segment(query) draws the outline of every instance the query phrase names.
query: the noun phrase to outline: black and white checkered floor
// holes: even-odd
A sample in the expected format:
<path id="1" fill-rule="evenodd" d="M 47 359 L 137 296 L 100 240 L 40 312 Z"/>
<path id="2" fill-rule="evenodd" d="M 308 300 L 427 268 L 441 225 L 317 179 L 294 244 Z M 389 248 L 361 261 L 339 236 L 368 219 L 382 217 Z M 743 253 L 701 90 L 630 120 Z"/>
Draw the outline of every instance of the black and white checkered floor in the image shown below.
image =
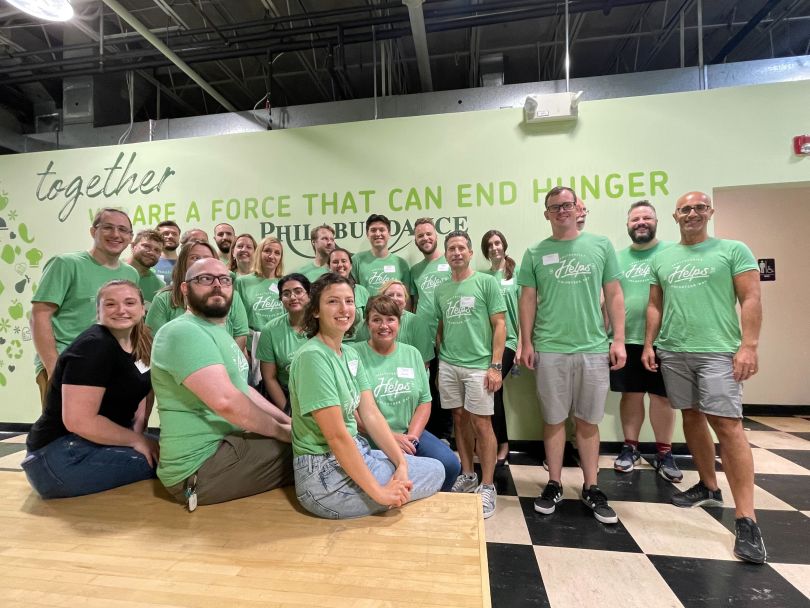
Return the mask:
<path id="1" fill-rule="evenodd" d="M 486 521 L 492 605 L 496 608 L 591 606 L 644 607 L 747 606 L 785 608 L 810 606 L 810 417 L 753 417 L 743 420 L 754 452 L 757 514 L 768 551 L 768 564 L 756 566 L 739 562 L 732 555 L 734 512 L 731 493 L 718 461 L 718 475 L 725 502 L 724 508 L 679 509 L 668 502 L 672 493 L 696 483 L 697 475 L 687 457 L 678 460 L 686 478 L 677 486 L 660 478 L 646 461 L 630 474 L 619 474 L 612 469 L 613 455 L 603 455 L 600 460 L 599 482 L 619 516 L 619 524 L 607 527 L 597 522 L 578 498 L 583 479 L 579 468 L 567 467 L 563 471 L 564 499 L 552 516 L 543 516 L 533 511 L 533 501 L 548 479 L 538 456 L 512 453 L 509 466 L 498 469 L 496 480 L 499 495 L 496 515 Z M 0 470 L 18 470 L 24 454 L 24 434 L 0 434 Z"/>

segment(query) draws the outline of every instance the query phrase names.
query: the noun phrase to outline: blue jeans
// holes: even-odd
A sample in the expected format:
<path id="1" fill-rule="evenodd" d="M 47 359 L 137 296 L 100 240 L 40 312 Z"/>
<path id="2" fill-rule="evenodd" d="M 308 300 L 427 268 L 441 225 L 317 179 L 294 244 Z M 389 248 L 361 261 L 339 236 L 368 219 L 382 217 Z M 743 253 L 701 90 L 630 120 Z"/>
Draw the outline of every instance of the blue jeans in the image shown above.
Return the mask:
<path id="1" fill-rule="evenodd" d="M 143 455 L 129 447 L 99 445 L 74 434 L 68 434 L 57 439 L 40 449 L 28 453 L 21 465 L 31 486 L 44 498 L 63 498 L 96 493 L 124 485 L 155 477 L 155 470 L 150 466 Z"/>
<path id="2" fill-rule="evenodd" d="M 329 519 L 343 519 L 360 517 L 386 511 L 388 507 L 379 504 L 369 497 L 348 475 L 339 464 L 334 454 L 328 452 L 320 455 L 299 455 L 294 458 L 294 472 L 297 498 L 303 507 L 315 515 Z M 444 466 L 436 460 L 406 455 L 409 477 L 412 482 L 411 501 L 431 496 L 439 490 L 445 478 Z M 388 484 L 395 471 L 395 467 L 382 451 L 371 449 L 366 439 L 357 434 L 355 438 L 356 446 L 368 468 L 381 485 Z"/>
<path id="3" fill-rule="evenodd" d="M 446 443 L 441 441 L 432 434 L 425 430 L 419 438 L 419 445 L 416 451 L 416 456 L 431 458 L 440 461 L 444 467 L 445 475 L 444 483 L 441 487 L 441 491 L 449 491 L 461 471 L 461 465 L 459 459 Z"/>

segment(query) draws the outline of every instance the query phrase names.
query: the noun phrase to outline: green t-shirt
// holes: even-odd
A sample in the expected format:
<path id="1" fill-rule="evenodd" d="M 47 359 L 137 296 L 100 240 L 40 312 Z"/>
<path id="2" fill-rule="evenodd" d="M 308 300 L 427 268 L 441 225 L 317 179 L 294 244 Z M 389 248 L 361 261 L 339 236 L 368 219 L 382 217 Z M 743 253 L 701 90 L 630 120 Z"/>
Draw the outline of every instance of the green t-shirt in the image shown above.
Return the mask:
<path id="1" fill-rule="evenodd" d="M 188 312 L 164 325 L 155 335 L 152 352 L 151 377 L 153 388 L 157 399 L 161 430 L 160 437 L 160 456 L 157 474 L 164 485 L 168 487 L 181 482 L 198 470 L 206 460 L 215 453 L 223 436 L 241 430 L 214 412 L 183 385 L 184 380 L 193 373 L 205 367 L 221 364 L 225 366 L 230 380 L 238 390 L 248 395 L 248 362 L 224 326 L 211 323 Z"/>
<path id="2" fill-rule="evenodd" d="M 408 311 L 403 311 L 401 315 L 399 329 L 396 340 L 397 342 L 413 346 L 420 354 L 424 363 L 431 361 L 435 356 L 435 332 L 431 334 L 426 324 L 416 315 Z M 370 336 L 367 325 L 364 322 L 358 329 L 354 341 L 358 343 L 363 343 L 369 340 Z"/>
<path id="3" fill-rule="evenodd" d="M 59 354 L 80 334 L 96 322 L 96 297 L 99 288 L 109 281 L 116 279 L 130 280 L 137 285 L 140 277 L 134 268 L 123 262 L 119 262 L 118 268 L 112 269 L 99 264 L 87 250 L 54 256 L 45 265 L 42 276 L 32 301 L 55 304 L 58 308 L 51 318 L 52 328 L 56 343 L 56 349 Z M 37 373 L 43 369 L 40 359 L 36 355 L 35 366 Z"/>
<path id="4" fill-rule="evenodd" d="M 290 365 L 294 354 L 307 340 L 306 335 L 295 331 L 290 324 L 288 314 L 267 322 L 261 331 L 256 356 L 261 361 L 276 364 L 277 371 L 276 375 L 279 383 L 283 386 L 288 386 Z"/>
<path id="5" fill-rule="evenodd" d="M 394 433 L 405 433 L 418 406 L 432 401 L 428 381 L 428 376 L 419 353 L 414 347 L 406 344 L 399 344 L 391 355 L 380 355 L 367 343 L 357 345 L 357 351 L 368 377 L 377 405 Z"/>
<path id="6" fill-rule="evenodd" d="M 546 239 L 528 249 L 524 255 L 518 279 L 519 286 L 537 289 L 538 302 L 533 333 L 534 351 L 554 353 L 608 353 L 608 341 L 600 305 L 600 295 L 603 284 L 619 279 L 620 274 L 613 246 L 606 237 L 584 232 L 573 240 Z"/>
<path id="7" fill-rule="evenodd" d="M 625 302 L 625 344 L 644 345 L 646 326 L 646 314 L 649 297 L 649 287 L 651 282 L 650 271 L 650 262 L 653 256 L 671 246 L 670 242 L 660 242 L 651 248 L 644 250 L 637 250 L 629 247 L 618 252 L 617 259 L 621 273 L 620 279 Z"/>
<path id="8" fill-rule="evenodd" d="M 367 303 L 370 297 L 368 290 L 362 285 L 358 283 L 354 285 L 355 308 L 356 308 L 355 314 L 354 331 L 351 337 L 344 336 L 344 341 L 354 343 L 361 342 L 368 339 L 368 334 L 366 330 L 364 317 Z"/>
<path id="9" fill-rule="evenodd" d="M 732 353 L 738 351 L 741 341 L 741 333 L 736 309 L 737 299 L 732 278 L 746 271 L 758 270 L 757 261 L 748 247 L 739 241 L 711 238 L 691 246 L 676 244 L 655 256 L 651 262 L 651 282 L 663 289 L 663 317 L 657 343 L 662 350 L 678 352 Z"/>
<path id="10" fill-rule="evenodd" d="M 148 269 L 147 274 L 139 277 L 138 284 L 143 294 L 146 310 L 148 310 L 156 293 L 165 287 L 165 284 L 161 278 L 156 275 L 152 268 Z"/>
<path id="11" fill-rule="evenodd" d="M 518 304 L 520 289 L 517 281 L 517 277 L 520 269 L 516 266 L 510 279 L 505 279 L 502 271 L 493 272 L 490 268 L 482 272 L 494 276 L 498 283 L 506 305 L 506 313 L 505 317 L 506 327 L 506 339 L 505 346 L 513 351 L 517 351 L 517 341 L 519 330 Z"/>
<path id="12" fill-rule="evenodd" d="M 235 290 L 239 295 L 247 314 L 249 328 L 255 331 L 261 331 L 268 321 L 286 314 L 281 301 L 278 289 L 278 278 L 269 279 L 252 274 L 237 277 L 235 284 Z"/>
<path id="13" fill-rule="evenodd" d="M 376 258 L 371 251 L 363 251 L 354 255 L 352 261 L 352 275 L 358 283 L 366 287 L 371 295 L 376 295 L 383 284 L 390 280 L 400 280 L 409 290 L 411 284 L 410 269 L 406 261 L 402 258 L 392 253 L 384 258 Z"/>
<path id="14" fill-rule="evenodd" d="M 174 307 L 171 303 L 171 291 L 167 290 L 158 292 L 154 298 L 146 317 L 146 325 L 155 333 L 166 323 L 183 315 L 186 310 L 182 307 Z M 249 330 L 245 308 L 240 297 L 234 293 L 231 306 L 225 324 L 225 328 L 234 338 L 248 335 Z"/>
<path id="15" fill-rule="evenodd" d="M 500 291 L 500 286 L 493 276 L 475 271 L 471 276 L 459 282 L 450 280 L 437 287 L 434 294 L 435 315 L 442 320 L 442 339 L 439 352 L 439 359 L 460 367 L 472 369 L 487 369 L 491 363 L 492 353 L 492 329 L 490 317 L 495 314 L 506 312 L 506 305 Z"/>
<path id="16" fill-rule="evenodd" d="M 298 269 L 297 272 L 307 277 L 312 282 L 313 282 L 323 275 L 330 271 L 328 265 L 320 266 L 321 267 L 315 265 L 314 261 L 310 261 Z"/>
<path id="17" fill-rule="evenodd" d="M 290 370 L 290 390 L 292 413 L 292 442 L 294 455 L 327 453 L 331 450 L 311 412 L 331 406 L 339 406 L 348 432 L 353 438 L 358 433 L 354 412 L 359 404 L 361 392 L 371 388 L 365 370 L 353 345 L 343 344 L 340 356 L 323 343 L 318 337 L 311 339 L 296 352 Z"/>
<path id="18" fill-rule="evenodd" d="M 431 261 L 423 260 L 411 267 L 411 283 L 410 292 L 418 295 L 415 313 L 428 325 L 428 330 L 434 341 L 439 319 L 435 315 L 433 300 L 436 287 L 451 279 L 451 269 L 444 256 Z"/>

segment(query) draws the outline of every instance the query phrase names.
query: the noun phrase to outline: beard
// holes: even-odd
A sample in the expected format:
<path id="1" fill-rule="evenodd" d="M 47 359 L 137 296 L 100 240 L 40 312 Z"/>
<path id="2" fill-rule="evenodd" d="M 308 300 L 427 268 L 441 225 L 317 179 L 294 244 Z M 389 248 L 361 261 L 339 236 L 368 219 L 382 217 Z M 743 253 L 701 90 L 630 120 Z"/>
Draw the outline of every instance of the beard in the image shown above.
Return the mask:
<path id="1" fill-rule="evenodd" d="M 648 226 L 648 231 L 646 235 L 639 236 L 636 230 L 628 229 L 628 234 L 633 242 L 633 243 L 638 244 L 644 244 L 648 243 L 654 239 L 656 235 L 656 226 Z"/>
<path id="2" fill-rule="evenodd" d="M 164 243 L 164 248 L 163 246 L 164 251 L 174 252 L 175 251 L 179 248 L 179 242 L 178 244 L 172 245 L 165 245 Z"/>
<path id="3" fill-rule="evenodd" d="M 232 248 L 231 244 L 227 243 L 216 243 L 218 250 L 223 254 L 229 254 Z"/>
<path id="4" fill-rule="evenodd" d="M 436 250 L 438 245 L 438 241 L 434 241 L 432 248 L 426 250 L 423 246 L 417 245 L 417 250 L 418 248 L 420 252 L 425 255 L 432 255 Z"/>
<path id="5" fill-rule="evenodd" d="M 141 257 L 133 256 L 133 258 L 145 268 L 151 268 L 157 265 L 161 257 L 154 258 L 152 261 L 148 261 Z"/>
<path id="6" fill-rule="evenodd" d="M 192 311 L 204 317 L 221 319 L 228 315 L 232 301 L 233 294 L 227 295 L 218 288 L 210 293 L 205 295 L 197 295 L 192 287 L 186 294 L 187 304 Z M 222 303 L 210 303 L 209 300 L 215 296 L 221 296 L 226 300 Z"/>

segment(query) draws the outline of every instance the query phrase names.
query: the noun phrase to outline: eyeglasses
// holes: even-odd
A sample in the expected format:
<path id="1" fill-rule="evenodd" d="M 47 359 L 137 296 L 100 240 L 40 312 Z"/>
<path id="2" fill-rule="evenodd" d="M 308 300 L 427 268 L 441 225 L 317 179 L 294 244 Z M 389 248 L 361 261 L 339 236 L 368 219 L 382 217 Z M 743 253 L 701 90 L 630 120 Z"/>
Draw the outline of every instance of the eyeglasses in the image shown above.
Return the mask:
<path id="1" fill-rule="evenodd" d="M 547 206 L 546 208 L 548 212 L 555 214 L 559 213 L 561 210 L 568 211 L 572 210 L 575 206 L 575 202 L 565 202 L 561 204 L 555 204 Z"/>
<path id="2" fill-rule="evenodd" d="M 213 285 L 215 281 L 218 281 L 221 286 L 227 287 L 232 285 L 233 279 L 228 275 L 221 275 L 201 274 L 197 276 L 187 280 L 186 283 L 196 282 L 203 286 L 209 286 Z"/>
<path id="3" fill-rule="evenodd" d="M 305 289 L 301 288 L 297 288 L 290 290 L 283 290 L 281 293 L 281 298 L 287 299 L 293 296 L 299 297 L 299 298 L 303 296 L 307 293 Z"/>
<path id="4" fill-rule="evenodd" d="M 109 233 L 113 233 L 117 232 L 123 235 L 130 235 L 134 232 L 129 227 L 116 225 L 106 223 L 102 223 L 97 226 L 102 232 Z"/>
<path id="5" fill-rule="evenodd" d="M 694 205 L 686 205 L 681 207 L 676 211 L 681 215 L 687 216 L 694 210 L 696 213 L 701 214 L 706 213 L 711 207 L 706 204 L 698 204 Z"/>

